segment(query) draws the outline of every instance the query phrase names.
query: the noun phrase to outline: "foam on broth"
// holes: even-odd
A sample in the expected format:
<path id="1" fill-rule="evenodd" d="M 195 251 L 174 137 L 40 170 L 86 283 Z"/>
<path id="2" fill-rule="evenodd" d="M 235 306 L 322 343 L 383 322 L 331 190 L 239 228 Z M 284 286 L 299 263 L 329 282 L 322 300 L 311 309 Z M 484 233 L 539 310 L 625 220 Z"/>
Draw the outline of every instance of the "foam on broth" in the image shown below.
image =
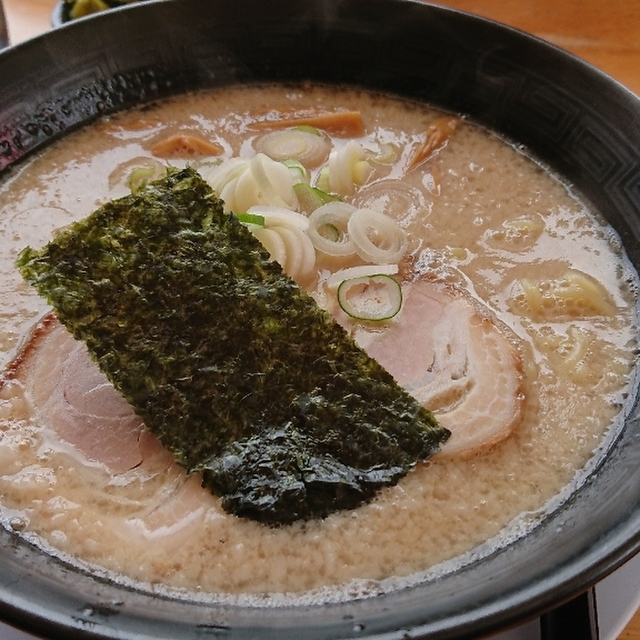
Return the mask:
<path id="1" fill-rule="evenodd" d="M 224 514 L 214 496 L 178 501 L 186 511 L 168 528 L 162 506 L 180 487 L 179 472 L 159 473 L 136 469 L 114 476 L 58 441 L 46 425 L 31 421 L 29 401 L 17 384 L 5 385 L 0 394 L 0 515 L 5 525 L 40 540 L 46 548 L 126 579 L 162 588 L 261 602 L 311 601 L 358 597 L 403 585 L 486 552 L 529 530 L 601 454 L 622 416 L 637 351 L 635 314 L 637 279 L 615 234 L 564 185 L 521 151 L 466 121 L 438 156 L 403 180 L 410 188 L 405 204 L 393 213 L 410 236 L 415 270 L 462 287 L 514 332 L 526 357 L 525 416 L 511 437 L 489 451 L 466 459 L 434 457 L 365 506 L 318 520 L 275 529 Z M 7 178 L 0 194 L 0 279 L 3 303 L 0 320 L 0 365 L 7 366 L 47 307 L 12 265 L 24 245 L 42 246 L 56 229 L 84 216 L 105 201 L 128 193 L 124 177 L 158 138 L 177 131 L 189 131 L 223 144 L 225 157 L 254 155 L 244 114 L 267 105 L 320 105 L 361 110 L 365 126 L 364 147 L 383 141 L 408 150 L 438 113 L 428 108 L 358 91 L 320 88 L 244 87 L 190 95 L 108 118 L 62 140 Z M 568 268 L 585 275 L 616 308 L 614 315 L 602 315 L 560 293 L 533 310 L 522 290 L 529 283 L 547 293 L 562 284 Z M 391 208 L 387 182 L 401 177 L 401 164 L 376 168 L 375 183 L 355 191 L 355 203 Z"/>

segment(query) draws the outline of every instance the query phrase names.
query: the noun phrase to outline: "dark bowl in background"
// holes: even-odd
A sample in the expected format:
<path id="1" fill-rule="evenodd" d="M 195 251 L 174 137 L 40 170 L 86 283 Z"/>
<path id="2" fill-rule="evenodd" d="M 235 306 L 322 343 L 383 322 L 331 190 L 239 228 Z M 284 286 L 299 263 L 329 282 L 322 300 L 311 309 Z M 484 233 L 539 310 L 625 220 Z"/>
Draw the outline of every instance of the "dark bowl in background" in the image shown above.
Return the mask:
<path id="1" fill-rule="evenodd" d="M 77 18 L 72 18 L 71 11 L 72 3 L 66 0 L 59 0 L 54 6 L 51 15 L 51 27 L 58 27 Z M 108 11 L 114 8 L 118 8 L 131 2 L 141 2 L 146 0 L 104 0 L 108 8 L 101 11 Z"/>
<path id="2" fill-rule="evenodd" d="M 640 100 L 603 73 L 543 41 L 495 23 L 460 12 L 406 0 L 151 0 L 75 21 L 0 53 L 0 173 L 5 171 L 53 141 L 107 113 L 185 91 L 233 83 L 304 80 L 360 86 L 407 97 L 462 114 L 516 142 L 566 180 L 614 226 L 637 270 L 640 262 Z M 489 556 L 411 588 L 349 603 L 272 609 L 217 605 L 156 595 L 134 587 L 125 587 L 48 555 L 16 534 L 0 528 L 0 618 L 34 633 L 63 638 L 170 638 L 177 640 L 201 638 L 327 640 L 341 638 L 382 639 L 477 637 L 542 613 L 580 593 L 634 555 L 640 547 L 640 425 L 636 397 L 630 398 L 623 427 L 607 452 L 568 499 L 530 533 Z"/>
<path id="3" fill-rule="evenodd" d="M 70 20 L 69 11 L 69 5 L 64 1 L 66 0 L 61 0 L 55 4 L 53 10 L 51 14 L 51 26 L 55 28 L 61 26 Z"/>

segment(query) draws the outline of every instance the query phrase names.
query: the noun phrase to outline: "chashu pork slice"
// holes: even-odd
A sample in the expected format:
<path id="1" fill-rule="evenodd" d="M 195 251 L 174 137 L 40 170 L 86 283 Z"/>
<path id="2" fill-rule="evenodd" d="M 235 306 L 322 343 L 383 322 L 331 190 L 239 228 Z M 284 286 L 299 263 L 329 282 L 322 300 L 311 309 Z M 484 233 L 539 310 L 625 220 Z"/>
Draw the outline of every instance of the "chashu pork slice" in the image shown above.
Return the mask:
<path id="1" fill-rule="evenodd" d="M 36 422 L 51 430 L 59 440 L 71 445 L 90 461 L 101 463 L 116 475 L 138 466 L 142 460 L 139 439 L 144 427 L 141 419 L 135 415 L 130 405 L 115 389 L 88 354 L 85 343 L 76 340 L 51 312 L 36 326 L 28 342 L 7 373 L 7 377 L 19 381 L 23 386 L 33 408 L 33 417 Z"/>
<path id="2" fill-rule="evenodd" d="M 124 518 L 108 518 L 109 526 L 125 542 L 133 535 L 140 535 L 155 542 L 170 553 L 188 539 L 194 526 L 202 526 L 210 509 L 219 510 L 211 493 L 202 487 L 200 474 L 189 475 L 175 463 L 173 456 L 143 424 L 129 404 L 108 380 L 88 354 L 85 344 L 74 339 L 51 312 L 35 328 L 28 342 L 5 376 L 20 383 L 30 401 L 33 419 L 47 429 L 54 440 L 66 451 L 74 450 L 83 463 L 98 464 L 115 476 L 134 470 L 141 482 L 148 481 L 156 488 L 140 499 L 137 505 L 130 500 L 131 514 Z M 156 477 L 163 480 L 154 483 Z"/>
<path id="3" fill-rule="evenodd" d="M 387 369 L 404 388 L 436 415 L 440 424 L 451 431 L 451 436 L 440 452 L 439 456 L 470 455 L 488 450 L 509 436 L 522 418 L 524 407 L 524 368 L 516 337 L 486 309 L 482 308 L 466 294 L 452 286 L 427 280 L 419 280 L 404 287 L 402 311 L 383 332 L 351 328 L 358 343 Z"/>

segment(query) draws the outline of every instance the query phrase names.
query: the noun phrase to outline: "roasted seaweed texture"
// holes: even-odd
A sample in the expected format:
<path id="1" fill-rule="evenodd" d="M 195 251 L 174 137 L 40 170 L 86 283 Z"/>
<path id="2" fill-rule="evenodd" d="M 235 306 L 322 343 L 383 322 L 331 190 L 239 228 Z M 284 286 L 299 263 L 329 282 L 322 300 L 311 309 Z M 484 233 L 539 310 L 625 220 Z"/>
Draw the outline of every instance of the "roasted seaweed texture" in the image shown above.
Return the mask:
<path id="1" fill-rule="evenodd" d="M 326 515 L 339 509 L 352 508 L 371 498 L 379 488 L 396 483 L 416 462 L 428 458 L 449 435 L 426 409 L 400 388 L 388 372 L 356 346 L 339 325 L 284 273 L 247 229 L 232 215 L 224 214 L 221 202 L 194 169 L 173 170 L 163 179 L 132 195 L 110 202 L 54 238 L 43 250 L 24 249 L 17 262 L 22 275 L 53 305 L 59 317 L 76 338 L 85 341 L 97 363 L 146 424 L 188 472 L 203 472 L 203 484 L 219 496 L 228 512 L 275 525 Z"/>

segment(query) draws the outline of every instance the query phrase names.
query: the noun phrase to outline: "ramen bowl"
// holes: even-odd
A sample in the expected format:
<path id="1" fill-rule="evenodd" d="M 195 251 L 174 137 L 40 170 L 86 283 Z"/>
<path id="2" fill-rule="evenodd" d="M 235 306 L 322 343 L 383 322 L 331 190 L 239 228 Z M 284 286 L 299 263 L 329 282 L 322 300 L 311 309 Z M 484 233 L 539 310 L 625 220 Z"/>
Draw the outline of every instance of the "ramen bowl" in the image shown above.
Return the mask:
<path id="1" fill-rule="evenodd" d="M 0 171 L 6 174 L 51 143 L 106 114 L 194 90 L 253 82 L 297 83 L 303 81 L 361 87 L 400 96 L 465 116 L 519 145 L 561 177 L 613 226 L 636 269 L 640 267 L 640 100 L 605 75 L 559 49 L 523 33 L 474 16 L 410 0 L 236 0 L 151 0 L 71 23 L 0 53 Z M 176 597 L 162 590 L 110 579 L 109 575 L 46 552 L 33 539 L 4 528 L 0 529 L 0 614 L 5 621 L 37 634 L 69 638 L 190 638 L 215 637 L 234 639 L 443 638 L 476 637 L 540 614 L 584 591 L 633 556 L 640 546 L 640 429 L 635 392 L 629 396 L 616 434 L 582 479 L 530 532 L 493 551 L 416 584 L 372 597 L 319 605 L 261 607 L 215 603 L 204 598 Z"/>

